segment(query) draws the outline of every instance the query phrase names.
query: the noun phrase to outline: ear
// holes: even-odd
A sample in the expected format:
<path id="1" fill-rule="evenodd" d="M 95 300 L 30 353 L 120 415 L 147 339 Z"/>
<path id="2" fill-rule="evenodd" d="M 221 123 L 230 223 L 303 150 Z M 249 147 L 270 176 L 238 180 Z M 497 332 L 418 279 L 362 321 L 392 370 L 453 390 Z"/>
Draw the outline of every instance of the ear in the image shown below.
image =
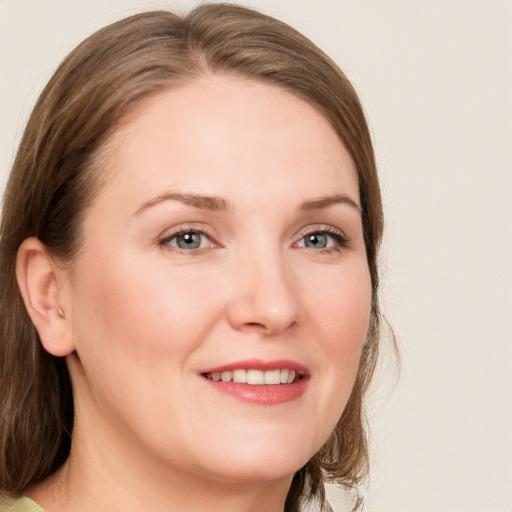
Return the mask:
<path id="1" fill-rule="evenodd" d="M 32 237 L 25 240 L 18 250 L 16 266 L 16 275 L 19 287 L 28 313 L 38 333 L 44 348 L 51 354 L 57 356 L 67 356 L 75 350 L 73 339 L 70 318 L 70 303 L 60 303 L 59 299 L 64 300 L 62 289 L 66 279 L 66 273 L 48 254 L 44 245 L 36 238 Z"/>

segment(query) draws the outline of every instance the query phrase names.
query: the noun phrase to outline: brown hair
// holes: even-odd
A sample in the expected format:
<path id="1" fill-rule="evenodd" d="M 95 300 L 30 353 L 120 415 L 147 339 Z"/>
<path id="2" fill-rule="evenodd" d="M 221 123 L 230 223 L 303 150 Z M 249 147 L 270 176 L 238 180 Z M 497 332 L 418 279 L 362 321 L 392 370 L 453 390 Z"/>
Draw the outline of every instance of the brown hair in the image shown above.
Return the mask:
<path id="1" fill-rule="evenodd" d="M 378 278 L 376 259 L 382 233 L 382 206 L 371 140 L 361 105 L 351 84 L 335 64 L 309 40 L 284 23 L 249 9 L 233 5 L 202 5 L 183 18 L 164 11 L 147 12 L 127 18 L 102 29 L 83 42 L 65 59 L 40 96 L 25 130 L 6 189 L 1 228 L 0 249 L 0 477 L 0 492 L 17 494 L 55 472 L 68 457 L 74 414 L 71 382 L 64 359 L 51 356 L 43 348 L 23 304 L 15 278 L 15 262 L 18 249 L 23 240 L 32 236 L 38 237 L 52 254 L 70 262 L 80 246 L 81 219 L 102 181 L 97 162 L 101 160 L 100 150 L 108 137 L 137 103 L 160 90 L 210 74 L 234 75 L 267 82 L 288 90 L 318 108 L 328 119 L 351 154 L 358 172 L 365 243 L 373 290 L 372 314 L 355 387 L 335 430 L 323 447 L 294 477 L 286 503 L 286 511 L 299 510 L 302 500 L 314 497 L 323 500 L 325 478 L 352 489 L 368 474 L 368 454 L 362 400 L 370 381 L 377 358 L 380 317 L 377 294 Z"/>

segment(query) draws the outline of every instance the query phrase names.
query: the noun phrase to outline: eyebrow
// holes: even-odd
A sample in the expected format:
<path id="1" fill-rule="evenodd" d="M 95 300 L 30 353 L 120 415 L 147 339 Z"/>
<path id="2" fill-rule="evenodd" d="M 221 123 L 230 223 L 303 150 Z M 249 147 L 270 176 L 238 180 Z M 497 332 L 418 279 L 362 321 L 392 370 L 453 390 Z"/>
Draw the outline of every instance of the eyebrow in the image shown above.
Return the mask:
<path id="1" fill-rule="evenodd" d="M 344 194 L 334 194 L 336 195 L 321 197 L 314 200 L 303 202 L 299 207 L 299 211 L 304 211 L 317 210 L 329 207 L 336 204 L 345 204 L 355 209 L 361 214 L 361 209 L 359 205 L 353 199 L 348 196 Z"/>
<path id="2" fill-rule="evenodd" d="M 147 209 L 163 202 L 171 200 L 180 202 L 200 209 L 219 212 L 228 210 L 229 205 L 228 201 L 221 197 L 199 195 L 195 194 L 177 193 L 169 192 L 156 197 L 144 203 L 135 213 L 136 215 Z M 355 209 L 360 213 L 360 207 L 355 201 L 345 194 L 334 194 L 336 195 L 322 197 L 304 202 L 299 205 L 298 212 L 324 209 L 336 204 L 345 204 Z"/>
<path id="3" fill-rule="evenodd" d="M 220 197 L 196 195 L 197 194 L 175 193 L 165 193 L 146 202 L 135 212 L 136 215 L 149 208 L 168 200 L 178 201 L 191 206 L 201 209 L 213 211 L 224 211 L 228 209 L 228 202 L 224 199 Z"/>

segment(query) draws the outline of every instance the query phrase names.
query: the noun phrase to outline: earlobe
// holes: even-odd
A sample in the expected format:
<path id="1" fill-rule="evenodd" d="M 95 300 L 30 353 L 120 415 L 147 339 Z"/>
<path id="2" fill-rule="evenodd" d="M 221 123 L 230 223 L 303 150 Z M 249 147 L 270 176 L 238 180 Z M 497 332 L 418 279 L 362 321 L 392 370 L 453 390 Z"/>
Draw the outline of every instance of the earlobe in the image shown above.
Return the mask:
<path id="1" fill-rule="evenodd" d="M 69 304 L 62 304 L 63 298 L 60 293 L 65 272 L 59 268 L 48 254 L 44 245 L 36 237 L 25 239 L 18 250 L 16 266 L 16 275 L 19 288 L 29 315 L 38 333 L 44 348 L 54 356 L 66 356 L 74 352 L 74 346 L 69 315 Z"/>

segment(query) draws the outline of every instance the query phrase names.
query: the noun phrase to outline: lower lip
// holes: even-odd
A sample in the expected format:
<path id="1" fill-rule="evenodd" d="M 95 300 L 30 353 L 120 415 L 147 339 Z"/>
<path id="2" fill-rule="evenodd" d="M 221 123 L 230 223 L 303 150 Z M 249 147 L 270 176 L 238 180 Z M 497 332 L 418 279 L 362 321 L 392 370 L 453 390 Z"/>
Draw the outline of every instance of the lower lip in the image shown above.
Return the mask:
<path id="1" fill-rule="evenodd" d="M 255 404 L 268 405 L 276 405 L 297 400 L 305 393 L 309 380 L 309 376 L 305 376 L 296 382 L 290 384 L 270 385 L 251 385 L 247 384 L 230 382 L 214 381 L 205 378 L 204 380 L 215 389 L 220 392 L 234 397 L 242 401 Z"/>

